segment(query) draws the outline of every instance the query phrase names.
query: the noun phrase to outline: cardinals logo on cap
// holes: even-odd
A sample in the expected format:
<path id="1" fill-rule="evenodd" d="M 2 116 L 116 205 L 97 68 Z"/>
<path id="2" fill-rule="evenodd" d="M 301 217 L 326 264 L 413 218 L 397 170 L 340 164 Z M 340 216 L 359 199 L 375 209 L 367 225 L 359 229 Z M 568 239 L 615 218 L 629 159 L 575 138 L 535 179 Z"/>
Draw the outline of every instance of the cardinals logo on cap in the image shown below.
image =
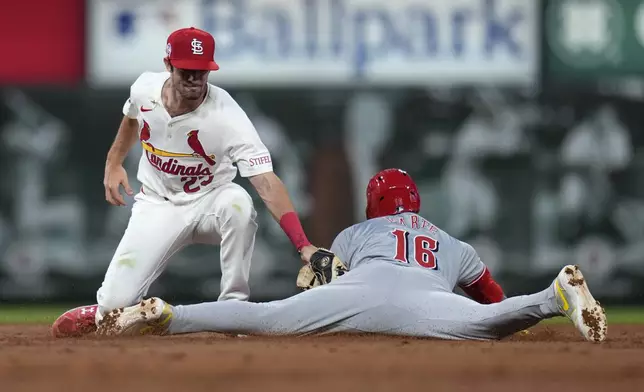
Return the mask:
<path id="1" fill-rule="evenodd" d="M 203 55 L 203 50 L 202 41 L 200 41 L 195 38 L 194 37 L 191 43 L 192 51 L 193 54 L 198 55 Z"/>

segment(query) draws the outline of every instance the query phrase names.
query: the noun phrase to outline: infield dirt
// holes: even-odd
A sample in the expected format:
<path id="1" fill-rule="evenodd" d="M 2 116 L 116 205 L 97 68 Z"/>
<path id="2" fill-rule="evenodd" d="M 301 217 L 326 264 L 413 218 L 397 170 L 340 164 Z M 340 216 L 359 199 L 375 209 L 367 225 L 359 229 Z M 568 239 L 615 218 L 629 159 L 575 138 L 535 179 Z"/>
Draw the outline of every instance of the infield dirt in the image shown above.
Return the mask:
<path id="1" fill-rule="evenodd" d="M 570 325 L 557 325 L 533 328 L 533 335 L 517 337 L 498 342 L 457 342 L 369 336 L 333 336 L 300 338 L 228 337 L 216 334 L 202 334 L 167 337 L 52 339 L 47 326 L 0 326 L 0 391 L 91 391 L 228 391 L 339 391 L 477 391 L 638 391 L 644 384 L 644 326 L 610 325 L 606 342 L 595 344 L 585 342 Z"/>

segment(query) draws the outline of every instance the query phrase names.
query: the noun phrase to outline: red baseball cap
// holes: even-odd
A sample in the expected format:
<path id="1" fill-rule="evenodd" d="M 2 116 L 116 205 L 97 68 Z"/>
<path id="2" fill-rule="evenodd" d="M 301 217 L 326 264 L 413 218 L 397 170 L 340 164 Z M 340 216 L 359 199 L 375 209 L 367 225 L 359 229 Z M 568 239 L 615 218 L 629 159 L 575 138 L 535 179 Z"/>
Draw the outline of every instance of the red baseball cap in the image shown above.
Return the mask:
<path id="1" fill-rule="evenodd" d="M 208 32 L 192 27 L 177 30 L 170 34 L 167 40 L 166 53 L 171 65 L 177 68 L 192 70 L 210 70 L 215 71 L 219 69 L 219 65 L 214 61 L 215 43 L 213 36 Z"/>

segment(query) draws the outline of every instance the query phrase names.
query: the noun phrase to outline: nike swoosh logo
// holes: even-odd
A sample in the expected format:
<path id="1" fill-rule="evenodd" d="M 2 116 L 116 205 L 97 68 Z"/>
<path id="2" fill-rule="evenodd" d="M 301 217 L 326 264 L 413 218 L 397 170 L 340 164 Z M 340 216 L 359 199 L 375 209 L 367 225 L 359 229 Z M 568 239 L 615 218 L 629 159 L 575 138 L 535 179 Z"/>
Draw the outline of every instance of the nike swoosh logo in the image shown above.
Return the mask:
<path id="1" fill-rule="evenodd" d="M 141 112 L 146 112 L 151 111 L 154 109 L 152 108 L 147 109 L 142 106 L 140 108 Z"/>

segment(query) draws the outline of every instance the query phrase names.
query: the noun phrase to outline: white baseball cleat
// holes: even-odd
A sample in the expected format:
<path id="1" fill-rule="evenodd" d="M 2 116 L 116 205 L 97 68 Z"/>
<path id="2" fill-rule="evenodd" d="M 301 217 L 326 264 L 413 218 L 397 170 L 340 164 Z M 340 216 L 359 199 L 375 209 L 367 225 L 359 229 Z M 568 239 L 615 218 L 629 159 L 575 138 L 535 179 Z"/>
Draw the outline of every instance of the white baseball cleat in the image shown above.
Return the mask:
<path id="1" fill-rule="evenodd" d="M 99 323 L 96 333 L 99 335 L 110 336 L 123 335 L 127 336 L 144 335 L 162 335 L 166 334 L 173 316 L 172 312 L 172 308 L 169 304 L 157 297 L 153 297 L 142 301 L 138 304 L 130 307 L 116 309 L 105 315 Z"/>
<path id="2" fill-rule="evenodd" d="M 568 317 L 586 340 L 594 342 L 600 342 L 605 340 L 607 332 L 607 322 L 605 312 L 598 301 L 596 301 L 590 292 L 586 282 L 578 266 L 574 265 L 566 265 L 560 272 L 554 282 L 555 295 L 559 309 L 563 315 Z"/>

